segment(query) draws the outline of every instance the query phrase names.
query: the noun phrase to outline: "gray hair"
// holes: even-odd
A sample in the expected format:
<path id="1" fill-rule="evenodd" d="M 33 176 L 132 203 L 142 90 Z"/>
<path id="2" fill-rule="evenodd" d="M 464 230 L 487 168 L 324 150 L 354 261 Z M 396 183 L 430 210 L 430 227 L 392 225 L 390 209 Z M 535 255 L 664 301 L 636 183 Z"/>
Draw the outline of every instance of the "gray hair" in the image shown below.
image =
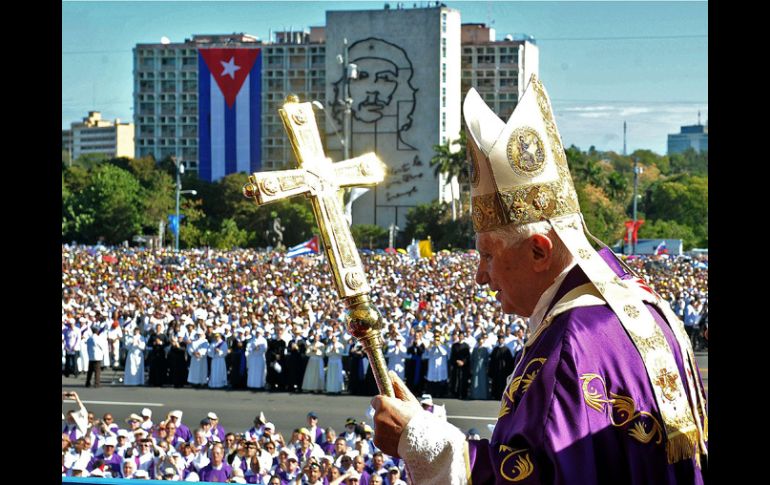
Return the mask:
<path id="1" fill-rule="evenodd" d="M 572 255 L 553 229 L 551 225 L 548 221 L 540 221 L 522 225 L 509 224 L 491 231 L 491 234 L 497 239 L 502 241 L 505 249 L 509 248 L 513 246 L 517 246 L 536 234 L 548 237 L 553 242 L 553 259 L 557 266 L 563 269 L 572 263 L 573 257 Z"/>

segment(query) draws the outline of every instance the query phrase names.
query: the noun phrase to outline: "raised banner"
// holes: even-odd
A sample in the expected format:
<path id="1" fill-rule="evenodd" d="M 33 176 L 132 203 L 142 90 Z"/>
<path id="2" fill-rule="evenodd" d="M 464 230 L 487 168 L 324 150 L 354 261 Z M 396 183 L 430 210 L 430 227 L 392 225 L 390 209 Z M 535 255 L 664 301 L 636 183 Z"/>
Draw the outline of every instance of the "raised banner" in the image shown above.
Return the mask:
<path id="1" fill-rule="evenodd" d="M 201 48 L 199 52 L 198 102 L 199 106 L 199 178 L 209 181 L 216 181 L 226 175 L 237 172 L 252 173 L 261 169 L 261 143 L 261 50 L 257 48 Z"/>

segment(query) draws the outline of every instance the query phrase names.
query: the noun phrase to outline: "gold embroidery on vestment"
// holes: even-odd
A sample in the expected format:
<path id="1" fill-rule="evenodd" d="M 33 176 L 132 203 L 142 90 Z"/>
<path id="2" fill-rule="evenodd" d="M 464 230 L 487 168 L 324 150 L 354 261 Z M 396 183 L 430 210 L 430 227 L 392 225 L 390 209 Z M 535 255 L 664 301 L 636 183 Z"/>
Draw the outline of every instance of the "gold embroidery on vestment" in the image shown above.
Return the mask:
<path id="1" fill-rule="evenodd" d="M 607 397 L 606 383 L 602 377 L 594 373 L 587 373 L 580 376 L 585 402 L 589 407 L 599 412 L 606 412 L 605 404 L 610 404 L 609 417 L 610 423 L 615 427 L 624 427 L 634 422 L 632 426 L 629 426 L 628 435 L 642 443 L 647 444 L 657 436 L 656 444 L 662 444 L 663 430 L 657 418 L 647 411 L 637 411 L 635 401 L 630 397 L 612 393 Z M 601 384 L 601 391 L 596 390 L 596 387 L 591 386 L 592 382 L 598 380 Z M 651 425 L 649 431 L 645 426 L 645 421 L 649 421 Z"/>
<path id="2" fill-rule="evenodd" d="M 526 479 L 534 470 L 534 466 L 530 458 L 528 449 L 523 449 L 519 450 L 514 450 L 507 454 L 503 459 L 500 466 L 500 475 L 508 481 L 511 482 L 516 482 Z M 507 461 L 513 457 L 517 457 L 513 467 L 516 473 L 512 476 L 510 476 L 504 471 L 504 467 Z"/>

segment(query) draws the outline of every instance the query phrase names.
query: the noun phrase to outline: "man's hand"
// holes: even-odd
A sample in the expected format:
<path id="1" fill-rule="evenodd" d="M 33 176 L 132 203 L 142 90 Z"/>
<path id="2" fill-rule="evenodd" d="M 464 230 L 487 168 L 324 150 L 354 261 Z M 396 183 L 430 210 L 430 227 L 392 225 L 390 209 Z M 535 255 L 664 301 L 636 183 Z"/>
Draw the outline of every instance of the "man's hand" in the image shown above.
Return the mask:
<path id="1" fill-rule="evenodd" d="M 374 397 L 371 404 L 375 411 L 374 420 L 375 429 L 374 438 L 375 445 L 386 454 L 401 458 L 398 454 L 398 444 L 402 433 L 413 416 L 422 410 L 420 403 L 398 376 L 391 370 L 389 374 L 394 388 L 395 398 L 379 395 Z"/>

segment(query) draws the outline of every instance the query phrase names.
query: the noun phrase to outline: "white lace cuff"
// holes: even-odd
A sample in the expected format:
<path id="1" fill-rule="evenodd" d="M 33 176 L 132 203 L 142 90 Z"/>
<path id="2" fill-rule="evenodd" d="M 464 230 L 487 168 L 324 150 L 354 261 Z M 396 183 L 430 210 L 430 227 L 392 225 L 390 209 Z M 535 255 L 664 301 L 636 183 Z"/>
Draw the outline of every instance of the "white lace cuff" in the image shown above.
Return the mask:
<path id="1" fill-rule="evenodd" d="M 421 411 L 411 419 L 400 438 L 398 448 L 399 455 L 405 460 L 410 474 L 414 483 L 420 485 L 465 485 L 468 481 L 469 470 L 467 444 L 464 434 L 456 427 L 426 411 Z"/>

